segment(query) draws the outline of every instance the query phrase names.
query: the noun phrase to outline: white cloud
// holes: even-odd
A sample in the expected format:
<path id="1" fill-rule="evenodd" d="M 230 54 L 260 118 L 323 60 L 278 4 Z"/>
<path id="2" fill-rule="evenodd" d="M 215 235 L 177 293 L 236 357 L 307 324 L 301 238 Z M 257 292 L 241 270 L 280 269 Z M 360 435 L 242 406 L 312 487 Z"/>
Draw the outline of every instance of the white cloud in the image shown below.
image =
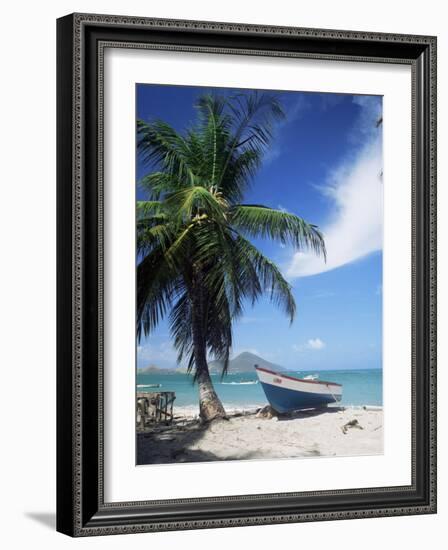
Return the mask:
<path id="1" fill-rule="evenodd" d="M 328 271 L 360 259 L 375 251 L 382 249 L 382 231 L 383 209 L 382 184 L 382 145 L 379 131 L 375 126 L 381 111 L 378 99 L 360 96 L 353 101 L 361 107 L 358 123 L 352 134 L 367 141 L 366 145 L 350 159 L 343 163 L 330 174 L 325 185 L 319 189 L 334 203 L 334 215 L 321 229 L 324 236 L 327 252 L 327 261 L 308 252 L 295 252 L 286 269 L 287 276 L 293 278 L 312 275 Z"/>
<path id="2" fill-rule="evenodd" d="M 353 97 L 353 103 L 359 106 L 361 110 L 351 136 L 356 142 L 363 136 L 368 138 L 373 136 L 377 127 L 378 122 L 382 116 L 382 99 L 378 96 L 372 96 L 358 95 Z"/>
<path id="3" fill-rule="evenodd" d="M 283 212 L 288 213 L 289 213 L 289 210 L 280 204 L 278 204 L 277 207 L 277 209 Z"/>
<path id="4" fill-rule="evenodd" d="M 314 339 L 309 339 L 307 343 L 307 345 L 310 349 L 317 350 L 323 349 L 326 345 L 320 338 L 316 338 Z"/>
<path id="5" fill-rule="evenodd" d="M 294 351 L 301 352 L 305 350 L 320 350 L 326 347 L 326 343 L 319 338 L 311 338 L 304 344 L 297 345 L 293 345 L 292 347 Z"/>
<path id="6" fill-rule="evenodd" d="M 137 355 L 139 363 L 147 361 L 155 363 L 158 362 L 166 362 L 175 363 L 177 358 L 177 353 L 173 346 L 172 346 L 170 342 L 162 342 L 157 345 L 153 345 L 147 344 L 143 346 L 137 346 Z"/>

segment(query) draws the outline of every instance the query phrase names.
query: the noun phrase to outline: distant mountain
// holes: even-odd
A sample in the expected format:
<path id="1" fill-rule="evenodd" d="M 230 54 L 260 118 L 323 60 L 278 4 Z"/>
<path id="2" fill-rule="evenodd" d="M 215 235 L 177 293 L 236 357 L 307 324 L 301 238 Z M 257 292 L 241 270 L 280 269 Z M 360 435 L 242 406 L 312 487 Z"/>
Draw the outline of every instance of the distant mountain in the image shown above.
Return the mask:
<path id="1" fill-rule="evenodd" d="M 160 368 L 154 365 L 150 365 L 147 367 L 138 369 L 138 374 L 175 374 L 177 373 L 176 369 L 164 368 Z"/>
<path id="2" fill-rule="evenodd" d="M 276 371 L 285 371 L 286 369 L 278 365 L 272 363 L 250 352 L 243 352 L 229 362 L 229 367 L 228 371 L 230 374 L 237 373 L 246 373 L 254 371 L 254 365 Z M 172 368 L 160 368 L 152 364 L 147 367 L 138 369 L 138 374 L 162 374 L 167 375 L 182 374 L 186 374 L 188 370 L 184 367 Z M 211 373 L 221 373 L 223 364 L 221 361 L 210 361 L 208 364 Z"/>
<path id="3" fill-rule="evenodd" d="M 228 371 L 230 374 L 235 373 L 242 373 L 253 372 L 254 369 L 254 365 L 276 371 L 283 371 L 287 370 L 278 365 L 272 363 L 250 352 L 243 352 L 233 359 L 229 361 L 229 367 Z M 211 361 L 209 364 L 209 370 L 213 373 L 221 373 L 223 363 L 220 361 Z"/>
<path id="4" fill-rule="evenodd" d="M 187 374 L 188 372 L 188 371 L 187 367 L 180 366 L 176 368 L 175 372 L 178 374 Z"/>

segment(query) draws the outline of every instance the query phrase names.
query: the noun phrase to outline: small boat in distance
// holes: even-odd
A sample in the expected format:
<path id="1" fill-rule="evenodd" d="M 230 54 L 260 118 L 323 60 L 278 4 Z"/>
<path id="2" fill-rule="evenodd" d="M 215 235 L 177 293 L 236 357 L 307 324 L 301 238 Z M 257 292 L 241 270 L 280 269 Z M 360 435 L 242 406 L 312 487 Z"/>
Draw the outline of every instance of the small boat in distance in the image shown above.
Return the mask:
<path id="1" fill-rule="evenodd" d="M 301 379 L 269 370 L 255 365 L 255 369 L 264 391 L 267 399 L 274 410 L 280 413 L 285 413 L 307 408 L 317 408 L 341 401 L 342 395 L 342 385 L 336 383 L 319 380 Z"/>

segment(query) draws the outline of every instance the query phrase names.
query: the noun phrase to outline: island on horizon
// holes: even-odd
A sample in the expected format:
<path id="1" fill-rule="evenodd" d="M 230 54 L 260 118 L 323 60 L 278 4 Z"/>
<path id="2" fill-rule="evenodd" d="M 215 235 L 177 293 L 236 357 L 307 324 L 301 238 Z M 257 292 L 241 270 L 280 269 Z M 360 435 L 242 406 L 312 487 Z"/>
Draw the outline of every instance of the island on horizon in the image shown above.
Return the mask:
<path id="1" fill-rule="evenodd" d="M 279 365 L 272 363 L 253 353 L 246 351 L 241 353 L 229 361 L 228 373 L 233 374 L 248 373 L 255 372 L 255 365 L 264 368 L 276 371 L 284 371 L 288 370 Z M 137 374 L 187 374 L 187 367 L 167 368 L 158 367 L 151 363 L 149 366 L 137 369 Z M 222 361 L 211 361 L 208 363 L 210 372 L 213 374 L 221 374 L 223 363 Z"/>

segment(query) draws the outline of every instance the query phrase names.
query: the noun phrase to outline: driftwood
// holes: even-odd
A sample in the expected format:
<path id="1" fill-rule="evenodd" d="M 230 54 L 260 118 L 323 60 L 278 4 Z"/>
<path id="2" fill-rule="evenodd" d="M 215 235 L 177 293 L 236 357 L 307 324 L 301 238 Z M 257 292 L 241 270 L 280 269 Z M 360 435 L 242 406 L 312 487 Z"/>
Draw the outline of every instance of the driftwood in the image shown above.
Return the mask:
<path id="1" fill-rule="evenodd" d="M 359 423 L 357 419 L 353 419 L 345 424 L 341 429 L 344 434 L 346 434 L 349 428 L 365 429 L 359 424 Z"/>

